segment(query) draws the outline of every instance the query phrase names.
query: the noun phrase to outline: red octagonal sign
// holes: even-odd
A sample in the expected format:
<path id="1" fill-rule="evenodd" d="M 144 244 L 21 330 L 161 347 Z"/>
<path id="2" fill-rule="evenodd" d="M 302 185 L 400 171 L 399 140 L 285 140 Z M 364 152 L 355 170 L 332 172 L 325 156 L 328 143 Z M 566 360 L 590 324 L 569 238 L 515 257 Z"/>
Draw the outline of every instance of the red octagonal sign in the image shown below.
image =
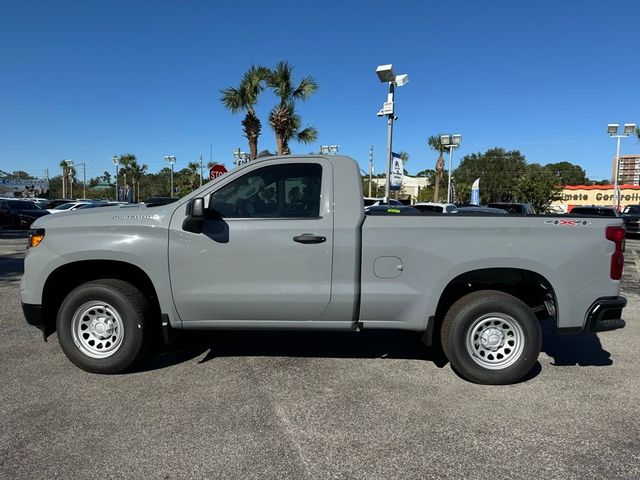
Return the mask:
<path id="1" fill-rule="evenodd" d="M 210 180 L 213 180 L 224 174 L 228 172 L 224 165 L 220 164 L 215 164 L 210 168 L 209 177 Z"/>

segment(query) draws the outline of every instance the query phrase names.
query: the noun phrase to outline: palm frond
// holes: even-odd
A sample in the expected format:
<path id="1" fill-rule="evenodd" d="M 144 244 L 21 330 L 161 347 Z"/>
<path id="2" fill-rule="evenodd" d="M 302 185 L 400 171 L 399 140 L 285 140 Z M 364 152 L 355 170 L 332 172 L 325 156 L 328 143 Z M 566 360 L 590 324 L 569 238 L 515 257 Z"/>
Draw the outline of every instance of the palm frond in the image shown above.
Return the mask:
<path id="1" fill-rule="evenodd" d="M 276 66 L 271 72 L 267 80 L 267 85 L 274 89 L 275 94 L 280 98 L 282 104 L 286 103 L 290 98 L 293 92 L 292 77 L 292 72 L 293 68 L 285 61 L 281 61 L 276 64 Z"/>
<path id="2" fill-rule="evenodd" d="M 441 136 L 444 134 L 440 134 L 436 136 L 431 136 L 429 137 L 427 142 L 430 148 L 440 154 L 446 153 L 447 149 L 441 142 Z"/>
<path id="3" fill-rule="evenodd" d="M 292 93 L 292 97 L 296 99 L 305 100 L 311 95 L 316 92 L 319 88 L 318 84 L 312 76 L 308 76 L 303 78 L 298 86 Z"/>
<path id="4" fill-rule="evenodd" d="M 316 141 L 318 137 L 318 131 L 314 126 L 309 126 L 304 129 L 297 132 L 296 135 L 296 140 L 301 143 L 308 144 Z"/>
<path id="5" fill-rule="evenodd" d="M 240 88 L 229 87 L 220 91 L 221 95 L 221 101 L 226 109 L 230 110 L 232 113 L 236 113 L 241 110 L 245 108 L 245 99 Z"/>

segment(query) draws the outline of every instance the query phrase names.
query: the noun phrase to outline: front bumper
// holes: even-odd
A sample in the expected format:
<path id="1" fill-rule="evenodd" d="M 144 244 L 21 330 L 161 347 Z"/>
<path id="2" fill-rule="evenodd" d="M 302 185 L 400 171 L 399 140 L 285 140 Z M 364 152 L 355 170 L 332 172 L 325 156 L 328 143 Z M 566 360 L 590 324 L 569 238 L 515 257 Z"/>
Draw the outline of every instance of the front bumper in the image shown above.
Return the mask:
<path id="1" fill-rule="evenodd" d="M 603 297 L 596 300 L 588 310 L 586 316 L 585 331 L 596 332 L 607 331 L 622 328 L 627 324 L 621 317 L 623 308 L 627 305 L 627 298 L 619 296 L 617 297 Z"/>
<path id="2" fill-rule="evenodd" d="M 28 324 L 36 327 L 44 331 L 45 325 L 42 309 L 42 305 L 35 305 L 22 303 L 23 313 Z"/>
<path id="3" fill-rule="evenodd" d="M 625 223 L 625 228 L 627 233 L 634 234 L 639 234 L 640 232 L 640 223 Z"/>

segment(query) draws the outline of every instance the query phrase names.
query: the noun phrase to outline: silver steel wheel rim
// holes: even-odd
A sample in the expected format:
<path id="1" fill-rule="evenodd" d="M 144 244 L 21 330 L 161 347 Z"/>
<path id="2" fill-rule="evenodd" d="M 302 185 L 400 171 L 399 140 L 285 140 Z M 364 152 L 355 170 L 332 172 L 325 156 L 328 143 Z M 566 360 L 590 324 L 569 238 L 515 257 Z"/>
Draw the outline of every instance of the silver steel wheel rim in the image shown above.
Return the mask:
<path id="1" fill-rule="evenodd" d="M 508 367 L 516 362 L 522 355 L 524 348 L 524 333 L 518 322 L 511 316 L 501 313 L 491 313 L 476 319 L 468 330 L 466 345 L 467 351 L 473 361 L 483 368 L 493 370 L 500 370 Z"/>
<path id="2" fill-rule="evenodd" d="M 112 356 L 121 347 L 124 336 L 123 322 L 117 310 L 107 303 L 102 301 L 94 300 L 85 303 L 79 307 L 73 315 L 71 329 L 74 342 L 79 349 L 86 355 L 92 358 L 100 359 Z"/>

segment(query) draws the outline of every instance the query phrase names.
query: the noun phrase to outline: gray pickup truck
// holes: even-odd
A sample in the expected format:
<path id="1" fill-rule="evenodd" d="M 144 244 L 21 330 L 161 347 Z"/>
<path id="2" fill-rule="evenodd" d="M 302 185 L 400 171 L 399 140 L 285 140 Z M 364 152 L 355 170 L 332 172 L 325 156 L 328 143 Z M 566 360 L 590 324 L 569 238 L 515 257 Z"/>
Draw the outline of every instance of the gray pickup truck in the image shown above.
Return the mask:
<path id="1" fill-rule="evenodd" d="M 47 335 L 56 330 L 61 348 L 75 365 L 90 372 L 115 373 L 126 369 L 139 359 L 155 328 L 168 338 L 172 329 L 282 329 L 352 331 L 372 329 L 398 329 L 419 332 L 427 345 L 439 343 L 453 368 L 463 377 L 477 383 L 502 384 L 519 381 L 533 368 L 541 348 L 540 319 L 554 318 L 558 332 L 603 331 L 625 326 L 620 314 L 627 301 L 619 295 L 625 230 L 621 219 L 560 216 L 474 216 L 427 214 L 365 215 L 358 163 L 345 156 L 289 156 L 258 159 L 209 183 L 173 204 L 154 206 L 111 207 L 51 215 L 37 220 L 32 227 L 21 290 L 24 317 Z"/>

